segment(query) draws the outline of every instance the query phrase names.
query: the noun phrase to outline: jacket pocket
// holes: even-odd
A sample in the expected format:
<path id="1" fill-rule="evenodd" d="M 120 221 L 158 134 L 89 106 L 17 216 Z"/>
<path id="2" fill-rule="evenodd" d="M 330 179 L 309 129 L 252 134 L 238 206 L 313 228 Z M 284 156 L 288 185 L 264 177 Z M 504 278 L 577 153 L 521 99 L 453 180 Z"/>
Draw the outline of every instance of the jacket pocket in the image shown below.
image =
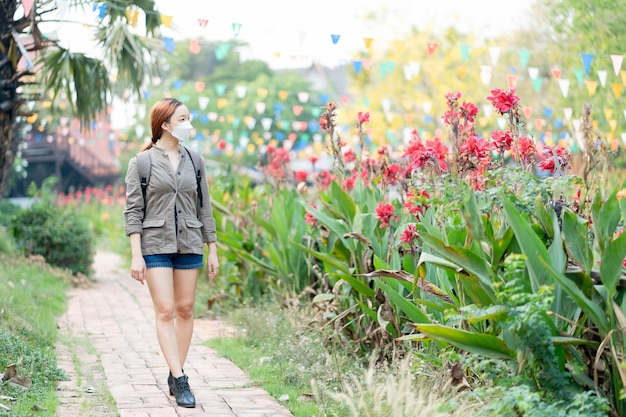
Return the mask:
<path id="1" fill-rule="evenodd" d="M 199 220 L 195 218 L 186 218 L 185 221 L 186 226 L 183 245 L 191 249 L 202 250 L 202 231 L 203 223 Z"/>
<path id="2" fill-rule="evenodd" d="M 143 221 L 142 248 L 145 250 L 157 250 L 162 247 L 165 243 L 165 221 L 164 217 L 159 219 L 151 219 Z"/>

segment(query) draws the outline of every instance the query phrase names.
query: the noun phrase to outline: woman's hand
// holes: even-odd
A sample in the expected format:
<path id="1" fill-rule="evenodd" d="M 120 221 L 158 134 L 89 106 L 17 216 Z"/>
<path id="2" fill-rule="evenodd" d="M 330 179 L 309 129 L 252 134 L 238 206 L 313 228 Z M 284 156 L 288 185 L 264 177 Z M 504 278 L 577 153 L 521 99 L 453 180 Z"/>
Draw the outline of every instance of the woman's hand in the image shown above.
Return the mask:
<path id="1" fill-rule="evenodd" d="M 219 262 L 217 254 L 216 245 L 214 241 L 208 244 L 209 251 L 208 252 L 207 266 L 208 276 L 211 281 L 216 277 L 219 270 Z"/>
<path id="2" fill-rule="evenodd" d="M 138 281 L 143 285 L 146 279 L 147 270 L 144 258 L 140 255 L 132 257 L 131 266 L 131 277 Z"/>

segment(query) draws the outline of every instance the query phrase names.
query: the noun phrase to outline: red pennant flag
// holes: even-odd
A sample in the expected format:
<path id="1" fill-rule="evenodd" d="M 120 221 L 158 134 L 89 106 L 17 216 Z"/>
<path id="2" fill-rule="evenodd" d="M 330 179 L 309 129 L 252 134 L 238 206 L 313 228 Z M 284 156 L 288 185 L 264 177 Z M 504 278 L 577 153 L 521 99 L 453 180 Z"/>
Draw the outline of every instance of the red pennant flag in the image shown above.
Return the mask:
<path id="1" fill-rule="evenodd" d="M 515 89 L 517 85 L 518 78 L 517 75 L 512 74 L 508 74 L 510 75 L 507 75 L 508 88 L 511 89 Z"/>
<path id="2" fill-rule="evenodd" d="M 200 81 L 198 81 L 194 84 L 196 91 L 201 92 L 205 87 L 205 83 Z"/>
<path id="3" fill-rule="evenodd" d="M 430 42 L 428 43 L 427 44 L 427 48 L 428 56 L 431 57 L 432 57 L 434 53 L 437 49 L 439 45 L 438 43 L 434 42 Z"/>
<path id="4" fill-rule="evenodd" d="M 199 18 L 198 21 L 199 26 L 203 28 L 206 28 L 207 25 L 209 21 L 210 20 L 206 19 Z"/>
<path id="5" fill-rule="evenodd" d="M 25 17 L 28 17 L 34 4 L 34 0 L 22 0 L 22 4 L 24 8 L 24 13 Z"/>
<path id="6" fill-rule="evenodd" d="M 527 119 L 531 119 L 530 118 L 532 114 L 532 107 L 528 106 L 524 106 L 523 110 L 524 114 Z"/>
<path id="7" fill-rule="evenodd" d="M 561 75 L 561 70 L 558 68 L 552 68 L 552 73 L 554 77 L 558 80 L 560 79 Z"/>

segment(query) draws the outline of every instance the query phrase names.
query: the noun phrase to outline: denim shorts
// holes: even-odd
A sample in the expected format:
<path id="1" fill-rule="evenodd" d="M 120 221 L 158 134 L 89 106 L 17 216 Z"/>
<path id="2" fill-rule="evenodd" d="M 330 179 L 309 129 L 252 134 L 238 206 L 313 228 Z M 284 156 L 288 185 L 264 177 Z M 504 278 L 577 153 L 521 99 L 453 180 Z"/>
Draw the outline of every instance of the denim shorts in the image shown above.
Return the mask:
<path id="1" fill-rule="evenodd" d="M 143 256 L 148 269 L 153 268 L 169 268 L 182 270 L 197 269 L 203 267 L 203 255 L 195 254 L 183 254 L 173 253 L 171 254 L 165 254 L 145 255 Z"/>

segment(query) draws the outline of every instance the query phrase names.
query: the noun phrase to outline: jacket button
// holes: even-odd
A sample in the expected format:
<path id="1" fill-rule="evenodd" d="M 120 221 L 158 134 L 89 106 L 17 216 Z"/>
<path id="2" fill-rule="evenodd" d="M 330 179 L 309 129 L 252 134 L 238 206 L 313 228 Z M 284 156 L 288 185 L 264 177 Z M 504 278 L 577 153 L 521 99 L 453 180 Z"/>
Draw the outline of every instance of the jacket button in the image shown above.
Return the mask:
<path id="1" fill-rule="evenodd" d="M 177 232 L 182 233 L 182 229 L 178 229 L 180 230 Z"/>
<path id="2" fill-rule="evenodd" d="M 181 174 L 180 170 L 179 172 L 177 172 L 178 175 L 182 175 Z"/>
<path id="3" fill-rule="evenodd" d="M 180 208 L 178 211 L 179 214 L 183 212 L 182 211 Z"/>

